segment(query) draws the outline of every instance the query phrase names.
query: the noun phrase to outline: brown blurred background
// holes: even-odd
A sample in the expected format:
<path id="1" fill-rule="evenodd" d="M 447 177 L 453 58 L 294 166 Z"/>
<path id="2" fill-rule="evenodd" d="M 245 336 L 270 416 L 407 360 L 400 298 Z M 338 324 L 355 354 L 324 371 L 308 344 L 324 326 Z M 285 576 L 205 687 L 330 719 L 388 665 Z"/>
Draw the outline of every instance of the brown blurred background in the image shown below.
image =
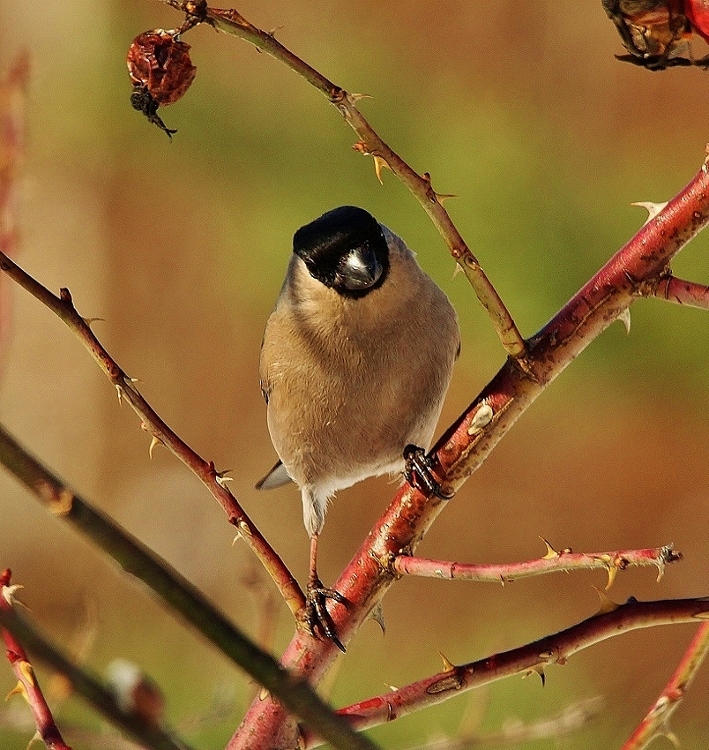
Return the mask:
<path id="1" fill-rule="evenodd" d="M 379 186 L 370 161 L 350 149 L 356 138 L 329 104 L 285 67 L 245 43 L 201 27 L 187 35 L 198 77 L 183 102 L 160 111 L 168 126 L 180 129 L 172 143 L 131 109 L 124 55 L 133 37 L 148 28 L 178 26 L 179 14 L 152 0 L 0 4 L 0 62 L 4 68 L 23 47 L 31 52 L 28 150 L 21 189 L 22 266 L 53 290 L 68 286 L 82 315 L 105 318 L 93 329 L 164 419 L 200 454 L 233 471 L 233 491 L 301 582 L 307 571 L 307 541 L 295 488 L 259 495 L 251 487 L 274 461 L 256 369 L 262 328 L 280 287 L 295 229 L 343 202 L 362 205 L 404 237 L 458 308 L 464 346 L 441 423 L 450 423 L 500 367 L 504 355 L 472 293 L 419 206 L 389 172 Z M 360 106 L 377 130 L 417 171 L 430 171 L 436 191 L 460 196 L 446 206 L 527 336 L 535 332 L 642 223 L 646 216 L 631 201 L 665 201 L 681 188 L 701 165 L 709 132 L 709 73 L 696 69 L 652 73 L 614 60 L 624 50 L 599 1 L 345 3 L 244 0 L 237 9 L 344 88 L 373 96 Z M 544 554 L 540 534 L 557 546 L 588 552 L 674 543 L 686 556 L 657 583 L 654 569 L 622 573 L 610 593 L 615 600 L 709 595 L 709 424 L 709 339 L 706 313 L 647 300 L 633 306 L 631 333 L 615 324 L 557 380 L 453 501 L 420 547 L 420 554 L 464 561 L 519 561 Z M 149 436 L 68 330 L 33 298 L 15 288 L 13 336 L 0 387 L 0 418 L 36 455 L 204 590 L 239 626 L 255 634 L 263 623 L 261 603 L 271 588 L 217 506 L 192 476 L 163 449 L 148 458 Z M 12 478 L 0 473 L 0 567 L 11 566 L 33 616 L 51 636 L 66 644 L 87 628 L 95 635 L 87 663 L 100 672 L 116 655 L 139 663 L 167 692 L 169 721 L 177 725 L 208 711 L 216 695 L 226 696 L 231 709 L 208 727 L 185 731 L 199 748 L 223 748 L 254 690 L 243 675 L 72 531 L 44 511 Z M 596 611 L 602 573 L 577 573 L 499 586 L 404 579 L 385 598 L 386 637 L 370 622 L 355 639 L 328 690 L 338 706 L 438 671 L 441 651 L 454 662 L 471 661 L 569 626 Z M 526 748 L 617 748 L 655 699 L 693 633 L 691 627 L 651 629 L 608 641 L 547 672 L 547 681 L 511 679 L 375 731 L 386 748 L 401 748 L 455 731 L 472 714 L 491 733 L 513 718 L 538 722 L 587 697 L 602 695 L 606 705 L 599 719 L 570 736 L 519 745 Z M 340 494 L 329 511 L 321 546 L 321 573 L 328 584 L 345 565 L 394 491 L 387 481 L 372 480 Z M 705 747 L 709 718 L 709 670 L 706 666 L 672 723 L 685 748 Z M 701 236 L 679 257 L 676 272 L 700 281 L 709 281 L 707 238 Z M 99 721 L 76 699 L 59 710 L 59 721 L 97 728 Z M 279 654 L 293 631 L 288 611 L 278 606 L 271 648 Z M 1 734 L 3 748 L 25 748 L 28 733 Z M 9 668 L 0 669 L 0 693 L 14 684 Z"/>

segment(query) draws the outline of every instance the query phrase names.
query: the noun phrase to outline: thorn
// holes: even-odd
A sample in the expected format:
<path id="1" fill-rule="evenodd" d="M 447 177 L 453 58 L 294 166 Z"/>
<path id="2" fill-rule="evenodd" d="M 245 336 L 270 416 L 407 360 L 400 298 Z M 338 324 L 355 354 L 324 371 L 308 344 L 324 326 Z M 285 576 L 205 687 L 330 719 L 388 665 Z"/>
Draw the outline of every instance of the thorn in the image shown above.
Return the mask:
<path id="1" fill-rule="evenodd" d="M 153 434 L 149 448 L 149 456 L 152 461 L 153 455 L 153 451 L 155 447 L 160 445 L 164 445 L 163 441 L 154 435 Z"/>
<path id="2" fill-rule="evenodd" d="M 100 321 L 101 322 L 105 322 L 105 319 L 100 317 L 89 317 L 87 318 L 83 318 L 84 323 L 90 328 L 93 323 L 96 322 Z"/>
<path id="3" fill-rule="evenodd" d="M 601 605 L 599 609 L 596 613 L 596 615 L 606 614 L 615 611 L 621 606 L 613 601 L 600 589 L 594 586 L 593 586 L 599 597 Z"/>
<path id="4" fill-rule="evenodd" d="M 270 697 L 270 692 L 267 688 L 263 687 L 262 687 L 259 693 L 259 700 L 265 700 Z"/>
<path id="5" fill-rule="evenodd" d="M 539 538 L 543 541 L 545 545 L 547 550 L 545 555 L 543 555 L 541 559 L 554 559 L 560 556 L 559 554 L 551 545 L 545 538 L 540 536 Z"/>
<path id="6" fill-rule="evenodd" d="M 626 308 L 618 315 L 617 320 L 623 323 L 626 331 L 626 335 L 630 333 L 631 323 L 631 317 L 630 308 Z"/>
<path id="7" fill-rule="evenodd" d="M 375 154 L 373 155 L 375 167 L 375 173 L 377 178 L 379 182 L 383 185 L 383 181 L 381 176 L 381 172 L 382 168 L 386 168 L 391 170 L 391 168 L 387 162 L 384 158 Z"/>
<path id="8" fill-rule="evenodd" d="M 393 692 L 395 692 L 399 689 L 397 687 L 393 685 L 388 684 L 386 685 L 389 690 Z"/>
<path id="9" fill-rule="evenodd" d="M 227 475 L 233 470 L 225 470 L 217 473 L 215 470 L 215 480 L 220 487 L 227 489 L 226 483 L 233 481 L 233 477 Z"/>
<path id="10" fill-rule="evenodd" d="M 538 664 L 528 670 L 523 676 L 525 678 L 535 673 L 539 675 L 543 688 L 545 685 L 545 680 L 546 682 L 545 673 L 545 668 L 543 664 Z"/>
<path id="11" fill-rule="evenodd" d="M 365 93 L 350 93 L 349 95 L 350 101 L 355 102 L 364 99 L 373 99 L 373 96 Z"/>
<path id="12" fill-rule="evenodd" d="M 243 538 L 240 532 L 237 532 L 232 542 L 232 547 L 234 546 Z"/>
<path id="13" fill-rule="evenodd" d="M 5 701 L 9 700 L 15 695 L 21 695 L 29 704 L 27 693 L 24 684 L 18 680 L 17 684 L 9 691 L 5 697 Z"/>
<path id="14" fill-rule="evenodd" d="M 607 583 L 605 587 L 605 591 L 608 591 L 614 582 L 618 571 L 618 567 L 612 564 L 607 567 L 608 579 Z"/>
<path id="15" fill-rule="evenodd" d="M 439 654 L 443 662 L 444 671 L 454 671 L 456 668 L 454 664 L 441 652 L 439 650 Z"/>
<path id="16" fill-rule="evenodd" d="M 668 202 L 657 203 L 648 201 L 631 202 L 631 205 L 647 209 L 648 217 L 643 225 L 644 225 L 651 221 L 667 206 Z"/>
<path id="17" fill-rule="evenodd" d="M 371 619 L 375 621 L 379 626 L 382 632 L 382 636 L 386 634 L 386 627 L 384 618 L 382 602 L 380 600 L 375 606 L 372 611 L 370 615 Z"/>
<path id="18" fill-rule="evenodd" d="M 16 592 L 24 587 L 19 584 L 14 584 L 7 586 L 2 586 L 2 595 L 6 602 L 11 606 L 17 603 L 20 603 L 15 596 Z"/>
<path id="19" fill-rule="evenodd" d="M 464 270 L 462 268 L 457 262 L 454 267 L 452 278 L 453 280 L 460 273 Z"/>
<path id="20" fill-rule="evenodd" d="M 447 200 L 452 199 L 459 198 L 459 196 L 455 194 L 448 194 L 436 193 L 434 190 L 434 195 L 436 199 L 441 205 Z"/>
<path id="21" fill-rule="evenodd" d="M 122 405 L 123 393 L 122 385 L 116 384 L 115 387 L 116 388 L 119 405 Z"/>

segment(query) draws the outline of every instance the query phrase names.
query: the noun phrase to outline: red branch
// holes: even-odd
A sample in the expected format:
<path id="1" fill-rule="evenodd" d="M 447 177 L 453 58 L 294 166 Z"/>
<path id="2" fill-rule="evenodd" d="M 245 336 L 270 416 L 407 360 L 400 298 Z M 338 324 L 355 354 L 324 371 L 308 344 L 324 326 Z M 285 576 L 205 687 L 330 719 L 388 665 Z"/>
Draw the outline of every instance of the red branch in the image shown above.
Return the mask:
<path id="1" fill-rule="evenodd" d="M 709 621 L 699 628 L 671 678 L 660 695 L 636 729 L 620 750 L 642 750 L 658 735 L 667 735 L 678 748 L 681 744 L 675 741 L 668 727 L 668 721 L 671 715 L 683 699 L 700 666 L 709 653 Z"/>
<path id="2" fill-rule="evenodd" d="M 5 644 L 7 657 L 18 680 L 18 686 L 17 691 L 21 693 L 29 705 L 32 712 L 37 730 L 41 738 L 49 750 L 71 750 L 62 737 L 44 697 L 31 664 L 24 649 L 11 632 L 4 628 L 0 628 L 0 634 Z M 11 606 L 13 589 L 10 585 L 11 575 L 10 568 L 0 574 L 0 587 L 2 592 L 0 596 L 0 609 L 11 611 Z"/>
<path id="3" fill-rule="evenodd" d="M 617 571 L 633 566 L 656 566 L 662 576 L 665 565 L 681 560 L 681 553 L 674 552 L 670 545 L 658 548 L 652 548 L 595 553 L 574 553 L 570 550 L 555 551 L 551 549 L 545 557 L 520 563 L 492 564 L 471 564 L 412 557 L 403 555 L 397 556 L 393 562 L 393 568 L 397 574 L 404 574 L 450 580 L 464 580 L 482 582 L 505 583 L 524 578 L 555 572 L 565 572 L 582 569 L 606 569 L 611 583 Z"/>
<path id="4" fill-rule="evenodd" d="M 516 674 L 535 672 L 543 675 L 546 667 L 556 664 L 563 665 L 573 655 L 608 638 L 642 628 L 682 623 L 694 623 L 709 618 L 709 600 L 705 598 L 646 602 L 639 602 L 633 599 L 608 611 L 604 611 L 556 634 L 545 637 L 533 643 L 460 666 L 449 665 L 444 671 L 401 688 L 342 709 L 338 713 L 349 718 L 352 726 L 359 731 L 388 722 L 426 707 L 438 704 L 466 690 L 482 686 Z M 306 747 L 312 747 L 320 743 L 311 736 L 306 736 Z"/>

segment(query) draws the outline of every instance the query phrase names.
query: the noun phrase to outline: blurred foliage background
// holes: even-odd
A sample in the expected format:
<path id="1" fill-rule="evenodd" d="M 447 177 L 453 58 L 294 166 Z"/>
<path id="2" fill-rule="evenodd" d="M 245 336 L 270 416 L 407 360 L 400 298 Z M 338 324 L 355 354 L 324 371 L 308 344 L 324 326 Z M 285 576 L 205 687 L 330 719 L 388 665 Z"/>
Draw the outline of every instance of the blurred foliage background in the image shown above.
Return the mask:
<path id="1" fill-rule="evenodd" d="M 362 205 L 404 237 L 457 307 L 464 347 L 441 423 L 452 421 L 499 368 L 504 355 L 479 305 L 419 206 L 389 172 L 379 186 L 370 161 L 352 150 L 355 137 L 334 109 L 288 69 L 244 43 L 202 27 L 187 34 L 198 77 L 184 100 L 160 113 L 178 132 L 172 142 L 130 108 L 125 53 L 133 37 L 148 28 L 178 26 L 179 14 L 153 0 L 90 0 L 37 4 L 0 2 L 0 63 L 5 68 L 23 47 L 32 54 L 28 147 L 21 190 L 22 266 L 53 290 L 67 285 L 81 314 L 104 318 L 93 329 L 167 422 L 202 455 L 233 471 L 236 496 L 302 582 L 307 571 L 307 541 L 295 488 L 259 495 L 252 485 L 274 461 L 256 374 L 262 328 L 280 287 L 295 229 L 326 210 L 346 202 Z M 654 73 L 615 61 L 621 42 L 598 1 L 401 2 L 243 1 L 236 8 L 347 90 L 371 94 L 360 106 L 375 128 L 417 171 L 430 171 L 436 191 L 458 195 L 446 206 L 527 336 L 535 332 L 644 221 L 645 213 L 630 202 L 671 198 L 700 167 L 709 133 L 709 73 L 693 68 Z M 610 593 L 614 599 L 701 596 L 707 592 L 709 349 L 706 313 L 650 300 L 633 306 L 630 336 L 616 323 L 553 384 L 445 511 L 418 551 L 424 555 L 482 563 L 522 560 L 544 554 L 540 534 L 557 546 L 586 552 L 674 543 L 686 556 L 657 583 L 654 569 L 621 573 Z M 148 458 L 149 437 L 69 331 L 23 290 L 13 289 L 13 333 L 0 387 L 0 418 L 36 455 L 203 589 L 235 622 L 253 634 L 273 628 L 266 645 L 278 654 L 289 640 L 293 626 L 285 606 L 264 611 L 272 588 L 199 483 L 163 449 Z M 33 616 L 60 643 L 91 635 L 86 662 L 100 672 L 115 656 L 136 661 L 164 688 L 170 720 L 201 748 L 223 748 L 254 693 L 254 685 L 72 531 L 47 514 L 12 478 L 0 473 L 0 566 L 11 566 Z M 340 706 L 437 671 L 441 652 L 454 662 L 474 660 L 562 629 L 594 613 L 604 574 L 580 573 L 497 586 L 421 580 L 401 580 L 385 599 L 386 636 L 371 622 L 362 629 L 324 691 Z M 540 722 L 586 698 L 603 695 L 605 708 L 597 719 L 571 735 L 518 745 L 525 748 L 618 747 L 659 693 L 692 635 L 691 627 L 652 629 L 608 641 L 549 671 L 544 689 L 537 678 L 507 680 L 373 732 L 387 748 L 403 748 L 471 726 L 494 733 L 510 721 Z M 321 574 L 330 583 L 350 558 L 394 490 L 386 480 L 372 480 L 340 494 L 330 509 L 321 546 Z M 672 723 L 685 748 L 699 747 L 708 730 L 709 676 L 706 666 Z M 678 258 L 677 274 L 709 281 L 707 238 L 701 236 Z M 101 721 L 70 697 L 57 711 L 60 723 L 98 728 Z M 229 707 L 206 727 L 193 721 L 208 713 L 217 696 Z M 27 730 L 0 736 L 7 750 L 26 747 Z M 0 671 L 0 692 L 14 685 L 9 667 Z"/>

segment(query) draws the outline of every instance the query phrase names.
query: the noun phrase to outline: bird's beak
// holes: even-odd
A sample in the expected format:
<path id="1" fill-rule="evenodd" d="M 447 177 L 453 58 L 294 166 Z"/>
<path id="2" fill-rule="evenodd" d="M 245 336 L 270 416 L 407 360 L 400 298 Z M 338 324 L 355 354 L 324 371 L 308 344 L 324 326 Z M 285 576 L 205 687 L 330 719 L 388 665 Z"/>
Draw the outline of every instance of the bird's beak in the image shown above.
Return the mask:
<path id="1" fill-rule="evenodd" d="M 347 254 L 342 257 L 338 263 L 337 272 L 339 284 L 349 290 L 354 291 L 362 290 L 372 287 L 379 279 L 383 271 L 383 267 L 372 250 L 366 246 L 360 246 L 350 250 Z"/>

